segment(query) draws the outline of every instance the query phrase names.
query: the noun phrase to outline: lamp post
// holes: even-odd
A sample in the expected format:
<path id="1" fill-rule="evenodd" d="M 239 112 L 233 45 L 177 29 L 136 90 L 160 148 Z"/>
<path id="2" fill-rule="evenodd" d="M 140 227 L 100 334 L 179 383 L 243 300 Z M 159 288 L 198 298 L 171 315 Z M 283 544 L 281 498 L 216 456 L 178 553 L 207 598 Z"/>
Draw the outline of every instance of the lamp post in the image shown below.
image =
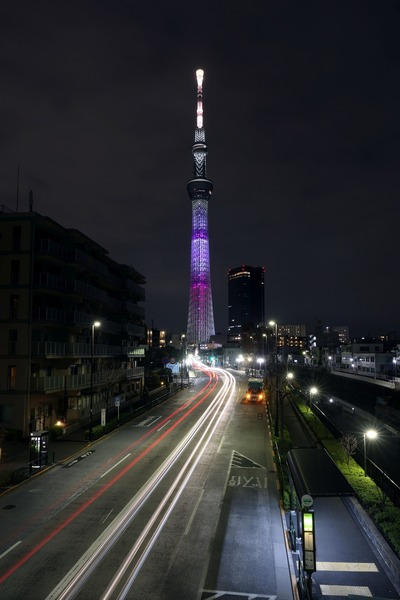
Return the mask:
<path id="1" fill-rule="evenodd" d="M 290 393 L 292 392 L 293 386 L 290 385 L 290 383 L 294 378 L 294 374 L 291 372 L 287 372 L 286 375 L 285 380 L 281 381 L 279 385 L 279 389 L 277 390 L 280 415 L 279 434 L 281 439 L 283 438 L 284 422 L 284 406 L 285 400 Z"/>
<path id="2" fill-rule="evenodd" d="M 263 370 L 262 369 L 262 365 L 264 362 L 264 358 L 260 357 L 258 359 L 257 357 L 257 362 L 259 366 L 259 371 Z"/>
<path id="3" fill-rule="evenodd" d="M 363 434 L 364 454 L 364 476 L 368 475 L 367 474 L 367 449 L 366 438 L 371 439 L 376 439 L 376 438 L 378 434 L 376 430 L 371 429 L 366 431 Z"/>
<path id="4" fill-rule="evenodd" d="M 93 416 L 93 377 L 94 355 L 94 334 L 95 328 L 100 327 L 101 323 L 99 321 L 95 321 L 92 323 L 91 340 L 91 376 L 90 399 L 90 414 L 89 437 L 90 443 L 92 440 Z"/>
<path id="5" fill-rule="evenodd" d="M 279 395 L 278 388 L 278 371 L 277 348 L 277 323 L 274 321 L 269 321 L 269 326 L 275 328 L 274 345 L 274 377 L 275 381 L 274 390 L 274 396 L 275 418 L 275 422 L 274 433 L 277 437 L 279 433 L 279 406 L 278 393 Z"/>
<path id="6" fill-rule="evenodd" d="M 311 411 L 312 403 L 312 397 L 318 393 L 318 389 L 314 386 L 310 388 L 309 393 L 309 397 L 310 401 L 309 402 L 309 407 Z"/>

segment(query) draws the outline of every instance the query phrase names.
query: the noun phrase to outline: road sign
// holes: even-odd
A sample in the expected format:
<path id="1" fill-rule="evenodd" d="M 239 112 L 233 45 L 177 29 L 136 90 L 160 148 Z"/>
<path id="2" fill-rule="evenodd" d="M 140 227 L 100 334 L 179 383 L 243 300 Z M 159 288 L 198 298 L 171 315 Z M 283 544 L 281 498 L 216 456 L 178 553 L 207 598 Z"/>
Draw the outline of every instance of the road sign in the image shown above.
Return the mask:
<path id="1" fill-rule="evenodd" d="M 313 504 L 313 500 L 312 496 L 308 494 L 304 494 L 301 498 L 301 506 L 304 508 L 310 508 Z"/>
<path id="2" fill-rule="evenodd" d="M 303 538 L 303 567 L 306 572 L 311 573 L 316 570 L 315 533 L 314 511 L 302 512 Z"/>

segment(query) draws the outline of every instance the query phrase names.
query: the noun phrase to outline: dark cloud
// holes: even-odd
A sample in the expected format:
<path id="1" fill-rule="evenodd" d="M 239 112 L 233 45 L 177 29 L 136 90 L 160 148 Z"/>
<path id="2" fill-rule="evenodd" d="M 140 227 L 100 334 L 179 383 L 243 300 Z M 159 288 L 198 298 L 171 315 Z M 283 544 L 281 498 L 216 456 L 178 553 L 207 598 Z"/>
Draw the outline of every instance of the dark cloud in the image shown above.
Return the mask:
<path id="1" fill-rule="evenodd" d="M 215 184 L 209 207 L 210 246 L 216 330 L 227 330 L 227 270 L 242 263 L 265 266 L 267 314 L 279 321 L 314 323 L 317 318 L 329 324 L 348 324 L 354 334 L 399 330 L 398 227 L 400 213 L 398 199 L 400 146 L 398 54 L 399 3 L 358 0 L 344 4 L 335 2 L 252 1 L 245 6 L 237 1 L 146 3 L 94 1 L 70 2 L 15 2 L 0 6 L 0 72 L 2 83 L 0 134 L 0 202 L 15 209 L 17 166 L 20 170 L 19 209 L 28 208 L 28 187 L 34 189 L 34 207 L 67 227 L 76 227 L 108 249 L 112 258 L 133 265 L 147 277 L 147 318 L 161 328 L 183 330 L 186 326 L 189 278 L 191 207 L 185 186 L 192 174 L 191 148 L 195 126 L 195 69 L 205 68 L 205 128 L 209 147 L 208 174 Z"/>

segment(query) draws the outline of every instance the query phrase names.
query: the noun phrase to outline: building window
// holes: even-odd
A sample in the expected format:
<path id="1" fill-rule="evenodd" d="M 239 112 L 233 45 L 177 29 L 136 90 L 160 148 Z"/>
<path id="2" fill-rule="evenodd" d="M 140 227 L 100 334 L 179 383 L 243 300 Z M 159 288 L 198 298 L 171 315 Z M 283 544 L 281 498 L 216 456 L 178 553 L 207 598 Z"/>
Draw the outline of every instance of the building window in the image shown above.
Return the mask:
<path id="1" fill-rule="evenodd" d="M 7 388 L 9 390 L 15 390 L 16 388 L 16 370 L 17 370 L 15 365 L 9 365 L 8 367 Z"/>
<path id="2" fill-rule="evenodd" d="M 10 319 L 18 319 L 19 299 L 19 295 L 14 294 L 10 296 Z"/>
<path id="3" fill-rule="evenodd" d="M 21 246 L 21 226 L 14 226 L 12 232 L 12 250 L 15 251 L 19 251 Z"/>
<path id="4" fill-rule="evenodd" d="M 10 332 L 9 333 L 8 354 L 16 354 L 17 352 L 18 331 L 19 330 L 13 329 L 12 329 L 8 331 Z"/>
<path id="5" fill-rule="evenodd" d="M 12 260 L 11 263 L 11 285 L 15 285 L 19 284 L 20 266 L 20 261 L 18 260 Z"/>
<path id="6" fill-rule="evenodd" d="M 0 422 L 6 424 L 11 422 L 12 420 L 12 407 L 8 405 L 0 405 Z"/>

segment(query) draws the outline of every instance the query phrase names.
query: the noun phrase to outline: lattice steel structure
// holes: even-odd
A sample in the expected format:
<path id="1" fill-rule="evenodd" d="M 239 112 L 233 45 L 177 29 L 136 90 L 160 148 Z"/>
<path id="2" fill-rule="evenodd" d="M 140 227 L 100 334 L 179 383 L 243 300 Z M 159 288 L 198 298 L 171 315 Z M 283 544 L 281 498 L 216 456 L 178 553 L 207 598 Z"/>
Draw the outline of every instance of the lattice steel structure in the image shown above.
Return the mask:
<path id="1" fill-rule="evenodd" d="M 197 126 L 195 132 L 195 142 L 192 148 L 192 152 L 194 160 L 194 178 L 187 183 L 187 188 L 192 204 L 192 230 L 191 253 L 190 291 L 187 333 L 187 343 L 197 345 L 206 344 L 215 333 L 211 286 L 208 229 L 208 202 L 213 190 L 213 184 L 206 176 L 206 157 L 208 148 L 205 142 L 205 131 L 203 125 L 203 85 L 204 71 L 199 69 L 196 73 L 197 83 Z"/>

